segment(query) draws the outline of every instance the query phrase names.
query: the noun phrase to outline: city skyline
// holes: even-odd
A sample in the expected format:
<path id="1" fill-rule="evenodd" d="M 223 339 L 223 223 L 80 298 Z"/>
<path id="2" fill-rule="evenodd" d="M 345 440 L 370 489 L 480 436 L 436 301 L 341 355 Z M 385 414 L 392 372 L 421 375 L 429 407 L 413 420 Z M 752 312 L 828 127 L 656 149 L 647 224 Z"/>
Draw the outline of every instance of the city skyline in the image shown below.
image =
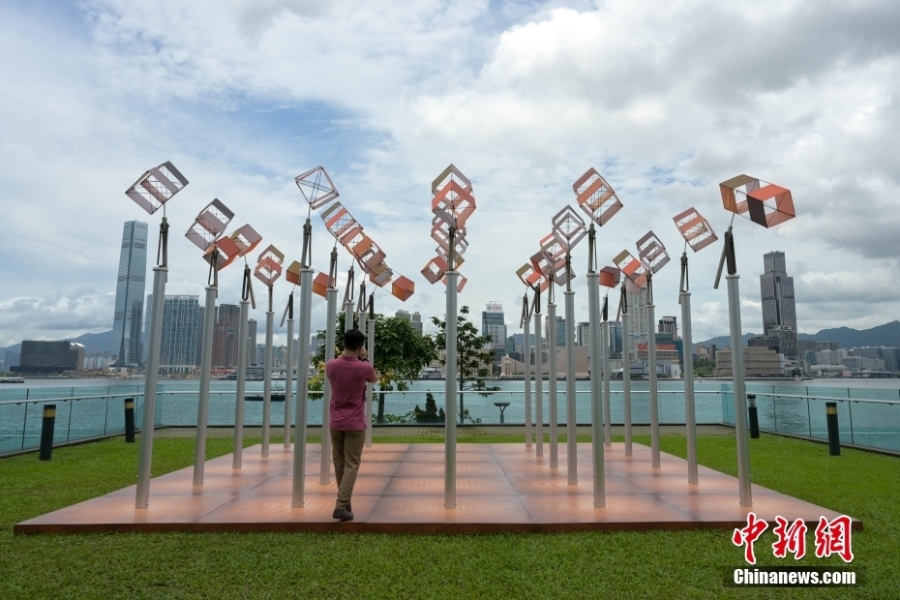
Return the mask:
<path id="1" fill-rule="evenodd" d="M 120 367 L 132 366 L 141 362 L 142 354 L 142 333 L 143 301 L 147 268 L 147 243 L 148 223 L 139 221 L 125 221 L 123 229 L 115 297 L 115 309 L 113 317 L 112 338 L 109 364 Z"/>
<path id="2" fill-rule="evenodd" d="M 721 239 L 713 249 L 689 256 L 695 339 L 705 339 L 727 332 L 726 291 L 712 289 L 723 234 L 732 217 L 722 209 L 717 183 L 743 172 L 785 185 L 793 191 L 798 217 L 770 232 L 737 219 L 734 224 L 744 330 L 762 331 L 758 257 L 776 248 L 789 254 L 803 332 L 843 326 L 862 329 L 893 320 L 900 312 L 899 214 L 891 210 L 900 182 L 895 95 L 900 91 L 900 48 L 890 24 L 898 18 L 896 3 L 834 4 L 762 1 L 752 9 L 704 0 L 693 4 L 554 2 L 471 3 L 450 12 L 439 4 L 363 6 L 351 14 L 322 2 L 215 5 L 202 0 L 184 6 L 141 0 L 125 3 L 81 2 L 47 6 L 15 0 L 0 5 L 0 37 L 15 60 L 0 64 L 0 79 L 7 90 L 0 132 L 8 153 L 0 164 L 4 215 L 0 230 L 8 250 L 0 270 L 0 348 L 28 339 L 62 339 L 110 329 L 116 294 L 112 284 L 122 223 L 138 214 L 122 192 L 148 167 L 171 159 L 192 183 L 166 207 L 170 230 L 168 294 L 202 296 L 208 268 L 182 234 L 209 199 L 222 196 L 240 223 L 249 221 L 291 261 L 300 257 L 296 233 L 307 213 L 292 178 L 317 164 L 326 166 L 347 205 L 391 256 L 391 266 L 416 282 L 416 293 L 405 305 L 378 289 L 378 312 L 418 311 L 425 322 L 443 313 L 443 287 L 427 285 L 418 273 L 425 256 L 432 255 L 430 182 L 451 161 L 471 178 L 480 206 L 467 227 L 466 286 L 458 301 L 475 311 L 492 299 L 519 308 L 522 290 L 514 271 L 548 232 L 555 207 L 573 203 L 572 182 L 591 165 L 605 176 L 624 202 L 613 226 L 597 233 L 601 266 L 652 228 L 677 261 L 683 243 L 670 219 L 691 205 L 706 216 Z M 654 277 L 657 314 L 677 314 L 678 268 L 666 268 Z M 576 320 L 587 320 L 586 247 L 575 251 Z M 333 240 L 313 218 L 313 268 L 325 271 Z M 238 267 L 221 272 L 219 302 L 237 304 L 242 289 Z M 314 298 L 311 328 L 324 328 L 324 301 Z M 290 287 L 283 280 L 276 285 L 276 312 L 283 310 Z M 155 258 L 159 219 L 151 219 L 147 251 Z M 338 285 L 343 289 L 350 256 L 340 252 Z M 768 38 L 778 28 L 777 45 L 746 45 L 747 38 Z M 744 32 L 711 45 L 706 40 L 727 28 Z M 865 294 L 854 293 L 872 280 L 880 283 Z M 262 324 L 262 309 L 250 314 Z"/>

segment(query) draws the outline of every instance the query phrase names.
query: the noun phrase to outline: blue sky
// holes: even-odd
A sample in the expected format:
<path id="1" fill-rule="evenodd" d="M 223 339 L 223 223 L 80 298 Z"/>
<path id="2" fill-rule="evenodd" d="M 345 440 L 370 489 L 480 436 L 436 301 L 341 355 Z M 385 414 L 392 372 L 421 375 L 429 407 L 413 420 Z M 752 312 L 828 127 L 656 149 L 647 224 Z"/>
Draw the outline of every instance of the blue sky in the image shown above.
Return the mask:
<path id="1" fill-rule="evenodd" d="M 407 2 L 291 0 L 87 0 L 80 2 L 4 2 L 0 7 L 0 204 L 4 259 L 0 265 L 0 347 L 26 339 L 52 339 L 111 329 L 121 224 L 133 218 L 157 224 L 122 193 L 145 169 L 170 159 L 192 182 L 168 207 L 172 226 L 170 294 L 201 294 L 207 266 L 182 235 L 202 206 L 217 196 L 236 212 L 235 225 L 249 222 L 294 261 L 306 208 L 292 178 L 315 165 L 325 165 L 341 193 L 340 199 L 383 247 L 391 267 L 416 281 L 417 294 L 404 305 L 385 294 L 379 308 L 419 310 L 425 318 L 443 313 L 443 289 L 428 284 L 418 272 L 435 252 L 430 232 L 430 182 L 451 161 L 472 179 L 479 208 L 469 223 L 467 263 L 461 268 L 470 283 L 459 300 L 479 312 L 486 301 L 503 301 L 511 333 L 516 329 L 522 288 L 514 272 L 537 248 L 555 213 L 575 200 L 570 185 L 591 165 L 615 187 L 625 207 L 600 234 L 600 255 L 606 263 L 652 228 L 677 260 L 682 246 L 671 217 L 693 205 L 722 233 L 730 221 L 718 195 L 717 183 L 743 172 L 792 188 L 799 218 L 768 231 L 741 220 L 736 228 L 745 330 L 760 331 L 759 282 L 763 252 L 785 250 L 790 274 L 796 277 L 799 327 L 804 333 L 842 325 L 867 328 L 895 318 L 900 293 L 898 192 L 900 5 L 891 1 L 722 3 L 707 1 L 512 2 L 413 0 Z M 724 290 L 711 290 L 719 246 L 690 257 L 697 340 L 727 332 Z M 656 277 L 657 314 L 677 314 L 678 271 L 676 259 Z M 575 253 L 578 320 L 586 318 L 585 246 Z M 236 302 L 241 285 L 238 266 L 223 272 L 220 302 Z M 323 269 L 332 240 L 314 216 L 316 268 Z M 315 304 L 313 326 L 324 323 L 323 306 Z M 285 299 L 290 287 L 280 282 L 275 293 Z"/>

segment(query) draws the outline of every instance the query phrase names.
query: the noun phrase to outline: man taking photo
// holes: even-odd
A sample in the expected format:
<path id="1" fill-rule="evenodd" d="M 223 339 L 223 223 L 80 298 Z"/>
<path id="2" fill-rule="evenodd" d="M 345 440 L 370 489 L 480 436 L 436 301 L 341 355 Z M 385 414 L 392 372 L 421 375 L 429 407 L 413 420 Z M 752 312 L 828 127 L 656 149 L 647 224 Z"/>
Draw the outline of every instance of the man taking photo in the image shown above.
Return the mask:
<path id="1" fill-rule="evenodd" d="M 333 460 L 338 488 L 338 493 L 333 518 L 343 521 L 352 520 L 351 498 L 359 467 L 365 440 L 366 423 L 365 418 L 366 382 L 376 382 L 378 378 L 372 365 L 367 362 L 366 336 L 356 328 L 345 332 L 342 355 L 327 362 L 325 372 L 331 386 L 330 427 Z"/>

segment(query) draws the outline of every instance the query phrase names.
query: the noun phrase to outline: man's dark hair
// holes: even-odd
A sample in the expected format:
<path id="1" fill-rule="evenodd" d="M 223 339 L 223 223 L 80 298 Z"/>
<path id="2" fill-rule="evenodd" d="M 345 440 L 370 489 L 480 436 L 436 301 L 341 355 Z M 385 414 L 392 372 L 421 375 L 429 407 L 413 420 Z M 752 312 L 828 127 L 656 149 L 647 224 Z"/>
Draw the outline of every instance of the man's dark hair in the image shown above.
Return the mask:
<path id="1" fill-rule="evenodd" d="M 366 337 L 362 332 L 357 329 L 351 329 L 344 334 L 343 343 L 344 349 L 348 351 L 355 351 L 361 348 L 366 341 Z"/>

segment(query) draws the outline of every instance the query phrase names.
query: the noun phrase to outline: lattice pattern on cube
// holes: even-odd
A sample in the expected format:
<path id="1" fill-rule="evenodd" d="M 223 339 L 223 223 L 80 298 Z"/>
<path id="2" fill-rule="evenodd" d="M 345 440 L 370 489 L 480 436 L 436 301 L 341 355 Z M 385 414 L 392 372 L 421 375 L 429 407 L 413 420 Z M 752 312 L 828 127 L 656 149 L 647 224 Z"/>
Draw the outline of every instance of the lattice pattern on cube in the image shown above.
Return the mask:
<path id="1" fill-rule="evenodd" d="M 254 270 L 254 276 L 265 284 L 266 286 L 271 287 L 277 279 L 282 275 L 284 256 L 274 245 L 270 245 L 261 253 L 258 259 L 257 265 Z"/>
<path id="2" fill-rule="evenodd" d="M 794 218 L 796 214 L 790 190 L 774 184 L 768 184 L 752 191 L 747 194 L 748 212 L 752 221 L 766 228 L 770 228 Z"/>
<path id="3" fill-rule="evenodd" d="M 332 181 L 323 166 L 318 166 L 296 177 L 295 181 L 303 196 L 313 209 L 317 209 L 327 204 L 339 196 L 338 192 Z"/>
<path id="4" fill-rule="evenodd" d="M 435 257 L 430 260 L 422 270 L 423 275 L 432 285 L 440 280 L 447 284 L 444 274 L 449 268 L 451 248 L 450 239 L 450 229 L 454 229 L 453 248 L 453 265 L 456 270 L 465 262 L 462 256 L 468 248 L 468 243 L 465 238 L 466 234 L 465 223 L 474 211 L 476 207 L 471 181 L 451 163 L 432 183 L 432 211 L 434 215 L 432 222 L 431 236 L 438 244 Z M 465 284 L 465 278 L 460 276 L 458 290 L 462 290 Z"/>
<path id="5" fill-rule="evenodd" d="M 262 236 L 256 232 L 254 228 L 247 223 L 236 230 L 228 237 L 235 243 L 239 250 L 238 256 L 244 256 L 254 250 L 262 242 Z"/>
<path id="6" fill-rule="evenodd" d="M 619 285 L 621 278 L 621 270 L 615 267 L 607 266 L 600 269 L 599 274 L 599 285 L 606 287 L 613 288 L 617 287 Z"/>
<path id="7" fill-rule="evenodd" d="M 695 208 L 691 207 L 673 218 L 675 224 L 685 241 L 692 250 L 696 252 L 715 242 L 718 239 L 709 223 Z"/>
<path id="8" fill-rule="evenodd" d="M 516 273 L 519 278 L 527 287 L 532 288 L 536 287 L 545 292 L 549 286 L 549 279 L 539 270 L 537 270 L 530 262 L 525 264 L 516 271 Z"/>
<path id="9" fill-rule="evenodd" d="M 475 199 L 471 192 L 463 187 L 454 180 L 449 180 L 432 200 L 432 210 L 435 215 L 445 221 L 451 226 L 458 229 L 463 228 L 476 207 Z"/>
<path id="10" fill-rule="evenodd" d="M 186 233 L 185 237 L 205 252 L 224 232 L 234 215 L 220 200 L 215 199 L 205 207 L 200 212 L 191 226 Z"/>
<path id="11" fill-rule="evenodd" d="M 750 176 L 742 174 L 719 184 L 724 208 L 729 211 L 740 215 L 748 212 L 747 194 L 760 187 L 760 180 Z"/>
<path id="12" fill-rule="evenodd" d="M 447 262 L 439 256 L 436 256 L 429 261 L 421 271 L 422 275 L 432 284 L 442 280 L 448 268 Z"/>
<path id="13" fill-rule="evenodd" d="M 393 279 L 394 271 L 385 263 L 383 262 L 373 267 L 369 275 L 369 280 L 380 287 L 383 287 L 389 283 Z"/>
<path id="14" fill-rule="evenodd" d="M 639 260 L 626 250 L 624 250 L 613 259 L 614 264 L 620 271 L 622 275 L 626 280 L 626 288 L 632 293 L 641 293 L 647 284 L 648 270 L 646 266 Z"/>
<path id="15" fill-rule="evenodd" d="M 379 246 L 369 237 L 362 233 L 360 241 L 348 245 L 347 247 L 354 256 L 361 269 L 368 275 L 375 267 L 383 262 L 386 256 Z"/>
<path id="16" fill-rule="evenodd" d="M 336 202 L 320 215 L 321 216 L 329 232 L 345 247 L 362 233 L 363 228 L 349 212 L 340 202 Z"/>
<path id="17" fill-rule="evenodd" d="M 565 208 L 555 215 L 552 220 L 553 232 L 559 240 L 565 240 L 566 249 L 570 250 L 576 246 L 585 236 L 587 232 L 585 221 L 579 216 L 571 206 L 566 205 Z"/>
<path id="18" fill-rule="evenodd" d="M 605 225 L 622 207 L 622 203 L 612 188 L 594 168 L 589 168 L 573 185 L 579 207 L 599 226 Z"/>
<path id="19" fill-rule="evenodd" d="M 457 271 L 465 262 L 465 258 L 458 253 L 459 248 L 458 246 L 457 251 L 454 257 L 454 264 Z M 438 257 L 442 258 L 449 265 L 449 253 L 439 246 L 435 250 Z"/>
<path id="20" fill-rule="evenodd" d="M 227 267 L 241 255 L 239 246 L 229 237 L 221 237 L 215 243 L 210 245 L 204 253 L 203 257 L 208 263 L 212 264 L 212 257 L 214 252 L 218 249 L 219 255 L 217 262 L 219 272 Z"/>
<path id="21" fill-rule="evenodd" d="M 151 215 L 184 188 L 189 182 L 174 166 L 171 162 L 165 162 L 160 165 L 149 169 L 124 193 Z"/>
<path id="22" fill-rule="evenodd" d="M 431 237 L 447 252 L 449 251 L 450 237 L 450 224 L 439 217 L 435 216 L 432 221 Z M 469 245 L 466 239 L 466 228 L 455 230 L 454 237 L 454 244 L 457 254 L 463 254 Z"/>
<path id="23" fill-rule="evenodd" d="M 404 276 L 399 276 L 392 282 L 391 291 L 392 295 L 404 302 L 410 298 L 414 294 L 415 288 L 414 282 Z"/>
<path id="24" fill-rule="evenodd" d="M 462 188 L 470 193 L 472 192 L 472 183 L 455 165 L 451 164 L 432 182 L 432 197 L 437 196 L 447 183 L 454 181 Z"/>
<path id="25" fill-rule="evenodd" d="M 669 262 L 670 258 L 662 242 L 651 230 L 637 241 L 638 257 L 652 273 L 657 273 L 663 266 Z"/>

